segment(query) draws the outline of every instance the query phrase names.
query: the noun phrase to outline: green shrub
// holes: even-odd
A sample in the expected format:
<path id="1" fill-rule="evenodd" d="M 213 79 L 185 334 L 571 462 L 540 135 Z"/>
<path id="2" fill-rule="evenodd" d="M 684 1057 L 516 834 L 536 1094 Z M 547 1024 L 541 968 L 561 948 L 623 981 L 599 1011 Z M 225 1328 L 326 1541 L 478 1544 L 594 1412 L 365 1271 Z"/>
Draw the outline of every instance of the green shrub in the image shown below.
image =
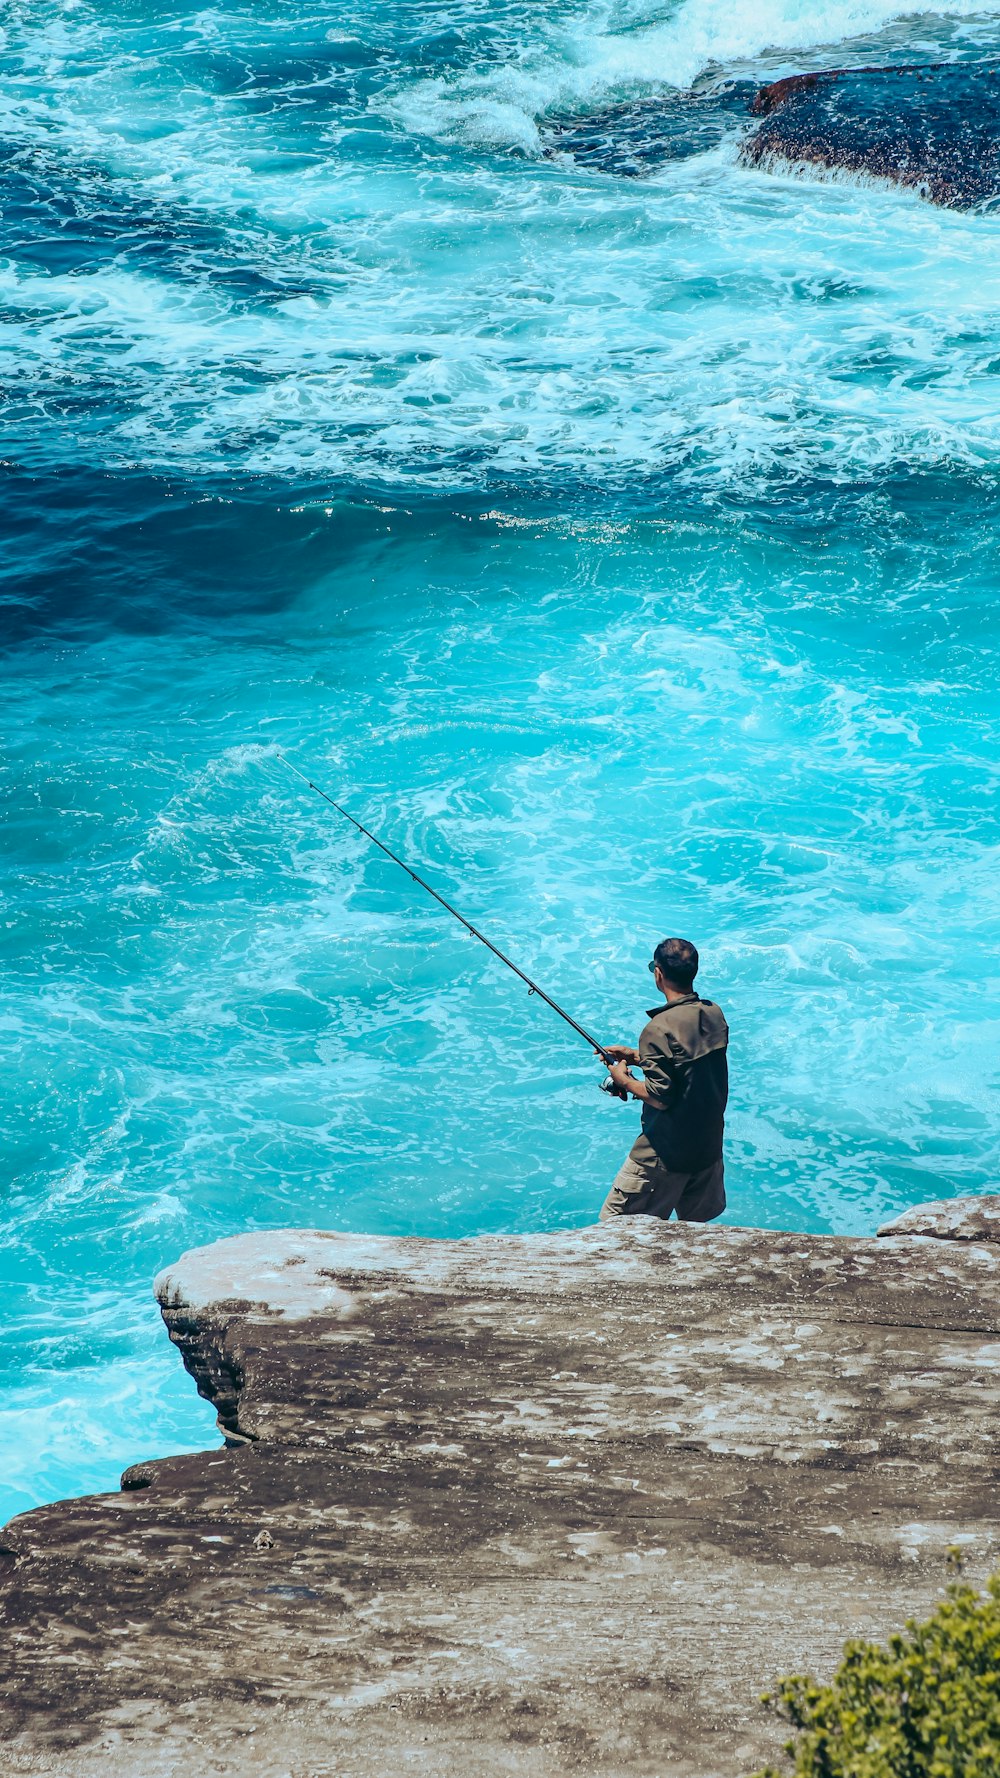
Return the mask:
<path id="1" fill-rule="evenodd" d="M 783 1714 L 800 1734 L 786 1744 L 796 1778 L 1000 1778 L 1000 1574 L 990 1581 L 985 1597 L 966 1585 L 955 1584 L 925 1622 L 908 1621 L 905 1632 L 891 1637 L 887 1648 L 861 1641 L 849 1642 L 831 1684 L 821 1685 L 805 1675 L 783 1679 L 776 1694 L 764 1699 Z M 782 1778 L 771 1765 L 755 1778 Z"/>

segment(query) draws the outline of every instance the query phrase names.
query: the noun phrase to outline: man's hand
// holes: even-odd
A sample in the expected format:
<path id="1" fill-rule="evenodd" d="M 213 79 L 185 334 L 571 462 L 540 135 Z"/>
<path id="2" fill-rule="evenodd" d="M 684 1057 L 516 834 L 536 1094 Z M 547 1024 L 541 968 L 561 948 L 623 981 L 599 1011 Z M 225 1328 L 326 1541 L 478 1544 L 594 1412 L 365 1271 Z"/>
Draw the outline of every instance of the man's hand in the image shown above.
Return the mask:
<path id="1" fill-rule="evenodd" d="M 652 1102 L 645 1082 L 630 1073 L 627 1064 L 629 1060 L 638 1063 L 638 1052 L 625 1045 L 608 1046 L 605 1052 L 605 1056 L 623 1058 L 607 1063 L 609 1075 L 617 1087 L 624 1090 L 628 1095 L 645 1103 Z"/>

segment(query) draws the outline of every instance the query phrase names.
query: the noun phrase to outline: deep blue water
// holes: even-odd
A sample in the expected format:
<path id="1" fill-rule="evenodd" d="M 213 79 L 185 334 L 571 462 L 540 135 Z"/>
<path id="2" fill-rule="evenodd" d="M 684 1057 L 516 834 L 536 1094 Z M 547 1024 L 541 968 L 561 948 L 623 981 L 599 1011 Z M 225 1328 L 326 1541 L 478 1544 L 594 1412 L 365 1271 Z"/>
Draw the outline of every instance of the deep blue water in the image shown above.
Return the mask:
<path id="1" fill-rule="evenodd" d="M 162 1334 L 148 1282 L 181 1249 L 246 1229 L 296 1225 L 447 1235 L 591 1221 L 631 1137 L 636 1115 L 605 1100 L 589 1053 L 484 952 L 307 794 L 274 758 L 284 748 L 415 861 L 591 1028 L 630 1042 L 649 999 L 650 944 L 670 931 L 693 937 L 733 1027 L 729 1220 L 815 1230 L 866 1231 L 913 1202 L 997 1186 L 1000 891 L 996 542 L 1000 500 L 1000 218 L 949 213 L 883 188 L 744 172 L 735 163 L 738 132 L 637 182 L 546 153 L 558 123 L 719 75 L 750 81 L 808 66 L 991 54 L 1000 44 L 1000 16 L 971 6 L 913 18 L 874 0 L 568 6 L 347 4 L 331 19 L 288 1 L 185 14 L 128 3 L 24 4 L 9 20 L 0 55 L 0 279 L 2 283 L 3 1103 L 0 1517 L 56 1495 L 114 1486 L 126 1462 L 214 1441 L 213 1425 Z"/>

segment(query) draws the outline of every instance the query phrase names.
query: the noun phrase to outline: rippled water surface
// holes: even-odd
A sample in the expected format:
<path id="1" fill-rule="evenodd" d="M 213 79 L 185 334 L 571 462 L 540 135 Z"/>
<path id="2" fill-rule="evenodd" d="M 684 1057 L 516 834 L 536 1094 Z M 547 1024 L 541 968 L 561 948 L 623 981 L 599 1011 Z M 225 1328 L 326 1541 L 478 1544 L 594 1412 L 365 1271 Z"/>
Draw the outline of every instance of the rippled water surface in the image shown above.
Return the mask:
<path id="1" fill-rule="evenodd" d="M 914 17 L 878 0 L 527 6 L 521 0 L 307 10 L 289 0 L 172 14 L 135 1 L 28 4 L 10 10 L 0 54 L 0 299 L 4 303 L 2 628 L 4 1311 L 0 1324 L 0 1516 L 60 1494 L 114 1486 L 126 1462 L 214 1441 L 213 1423 L 166 1343 L 149 1292 L 150 1275 L 186 1247 L 247 1229 L 297 1225 L 437 1235 L 575 1225 L 593 1219 L 636 1117 L 602 1098 L 587 1049 L 281 767 L 284 749 L 410 856 L 592 1029 L 631 1041 L 649 998 L 649 945 L 668 931 L 693 936 L 733 1026 L 729 1220 L 816 1230 L 867 1231 L 911 1202 L 997 1186 L 1000 911 L 995 541 L 1000 453 L 1000 216 L 949 213 L 884 189 L 741 170 L 737 111 L 707 147 L 626 179 L 566 149 L 610 114 L 806 67 L 994 55 L 1000 15 L 970 4 Z"/>

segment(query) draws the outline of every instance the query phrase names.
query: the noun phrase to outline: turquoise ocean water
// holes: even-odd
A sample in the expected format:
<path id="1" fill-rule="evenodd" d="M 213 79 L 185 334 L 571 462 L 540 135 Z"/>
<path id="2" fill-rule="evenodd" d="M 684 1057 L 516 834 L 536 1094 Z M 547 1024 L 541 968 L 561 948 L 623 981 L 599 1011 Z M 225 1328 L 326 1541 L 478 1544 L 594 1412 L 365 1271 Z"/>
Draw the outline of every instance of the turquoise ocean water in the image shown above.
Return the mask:
<path id="1" fill-rule="evenodd" d="M 683 0 L 533 7 L 520 0 L 309 8 L 288 0 L 177 12 L 131 0 L 26 1 L 8 14 L 0 55 L 0 281 L 3 301 L 2 744 L 3 1315 L 0 1319 L 0 1517 L 66 1493 L 114 1487 L 126 1462 L 215 1442 L 213 1424 L 159 1328 L 150 1276 L 184 1248 L 244 1230 L 293 1225 L 433 1235 L 573 1226 L 591 1220 L 630 1140 L 636 1115 L 604 1100 L 587 1049 L 275 762 L 282 747 L 410 856 L 592 1029 L 631 1041 L 648 1002 L 650 943 L 678 931 L 701 945 L 704 984 L 731 1016 L 730 1221 L 858 1233 L 918 1200 L 997 1188 L 1000 889 L 996 543 L 1000 493 L 1000 216 L 954 214 L 864 183 L 766 176 L 737 167 L 738 118 L 721 143 L 632 181 L 546 153 L 551 124 L 723 75 L 751 81 L 810 66 L 994 54 L 1000 16 L 976 5 L 906 17 L 885 0 Z"/>

